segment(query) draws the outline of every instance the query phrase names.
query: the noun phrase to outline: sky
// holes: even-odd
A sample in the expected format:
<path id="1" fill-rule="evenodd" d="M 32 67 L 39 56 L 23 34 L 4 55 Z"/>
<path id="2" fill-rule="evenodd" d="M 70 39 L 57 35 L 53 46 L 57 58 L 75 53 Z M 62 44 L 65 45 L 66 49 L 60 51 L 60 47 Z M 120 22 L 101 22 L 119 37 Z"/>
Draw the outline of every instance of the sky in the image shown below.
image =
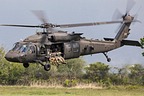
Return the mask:
<path id="1" fill-rule="evenodd" d="M 43 10 L 47 15 L 48 21 L 54 24 L 62 24 L 77 23 L 92 22 L 111 21 L 114 13 L 116 9 L 120 10 L 121 13 L 125 14 L 126 10 L 127 2 L 127 0 L 0 0 L 0 24 L 19 24 L 38 25 L 42 23 L 32 12 L 34 10 Z M 144 56 L 143 58 L 141 54 L 144 50 L 140 48 L 136 47 L 125 46 L 123 47 L 109 52 L 108 55 L 112 60 L 109 64 L 106 60 L 106 59 L 103 54 L 97 54 L 88 56 L 84 56 L 84 58 L 88 64 L 96 62 L 102 62 L 110 65 L 111 66 L 116 66 L 121 67 L 125 65 L 126 64 L 144 64 Z M 14 43 L 24 39 L 28 36 L 35 34 L 38 30 L 39 32 L 41 30 L 37 28 L 25 28 L 5 27 L 0 27 L 0 46 L 3 46 L 7 51 L 12 48 Z M 92 38 L 94 39 L 98 39 L 102 40 L 105 36 L 106 37 L 114 38 L 118 31 L 119 25 L 120 24 L 113 24 L 111 25 L 103 25 L 99 26 L 85 27 L 61 29 L 59 30 L 65 30 L 69 32 L 73 32 L 74 31 L 78 33 L 80 32 L 84 33 L 83 36 L 90 39 Z M 144 35 L 144 11 L 143 13 L 144 7 L 144 0 L 135 0 L 136 4 L 130 12 L 131 15 L 139 14 L 138 15 L 137 19 L 141 21 L 141 23 L 135 23 L 131 25 L 131 29 L 130 33 L 131 33 L 127 39 L 133 40 L 137 40 L 139 41 Z"/>

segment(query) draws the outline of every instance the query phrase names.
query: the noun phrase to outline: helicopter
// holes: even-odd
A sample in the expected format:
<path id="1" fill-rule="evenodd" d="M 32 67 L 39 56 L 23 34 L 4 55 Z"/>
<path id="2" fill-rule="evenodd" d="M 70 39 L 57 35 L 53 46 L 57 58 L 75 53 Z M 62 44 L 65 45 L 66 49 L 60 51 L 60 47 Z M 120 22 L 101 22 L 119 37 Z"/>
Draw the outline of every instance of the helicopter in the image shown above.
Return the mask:
<path id="1" fill-rule="evenodd" d="M 51 65 L 53 65 L 58 66 L 62 64 L 66 64 L 66 59 L 78 58 L 81 56 L 95 54 L 99 53 L 103 53 L 109 63 L 112 59 L 108 57 L 107 53 L 112 50 L 119 48 L 125 45 L 135 46 L 142 47 L 142 46 L 138 41 L 130 40 L 125 40 L 128 36 L 130 33 L 130 29 L 131 23 L 136 22 L 139 20 L 135 20 L 135 17 L 130 15 L 129 13 L 135 3 L 133 0 L 130 0 L 131 4 L 130 3 L 131 6 L 127 8 L 127 10 L 125 14 L 121 16 L 119 12 L 118 11 L 116 12 L 117 16 L 122 18 L 122 20 L 103 22 L 82 23 L 72 24 L 54 24 L 47 22 L 44 12 L 40 11 L 34 12 L 37 17 L 43 22 L 41 25 L 25 25 L 5 24 L 1 24 L 0 26 L 22 27 L 31 28 L 41 28 L 44 30 L 41 32 L 37 32 L 37 33 L 33 35 L 28 37 L 22 41 L 16 42 L 14 47 L 6 53 L 5 57 L 7 61 L 22 63 L 25 68 L 29 68 L 30 63 L 36 63 L 41 64 L 44 68 L 44 70 L 48 71 L 51 69 Z M 108 24 L 115 24 L 120 22 L 121 26 L 115 38 L 104 38 L 104 40 L 100 40 L 96 39 L 97 40 L 87 39 L 81 35 L 84 33 L 78 33 L 72 32 L 70 33 L 66 31 L 56 30 L 53 28 L 68 28 L 77 27 L 90 26 L 94 26 Z"/>

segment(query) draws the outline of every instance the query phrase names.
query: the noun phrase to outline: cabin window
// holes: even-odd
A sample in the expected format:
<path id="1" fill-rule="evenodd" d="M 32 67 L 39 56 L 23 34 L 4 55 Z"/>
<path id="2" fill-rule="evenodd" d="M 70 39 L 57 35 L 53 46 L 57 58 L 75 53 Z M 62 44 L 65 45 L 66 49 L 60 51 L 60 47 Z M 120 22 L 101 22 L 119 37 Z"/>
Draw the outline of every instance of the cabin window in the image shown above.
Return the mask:
<path id="1" fill-rule="evenodd" d="M 79 44 L 77 43 L 73 43 L 73 52 L 79 52 Z"/>

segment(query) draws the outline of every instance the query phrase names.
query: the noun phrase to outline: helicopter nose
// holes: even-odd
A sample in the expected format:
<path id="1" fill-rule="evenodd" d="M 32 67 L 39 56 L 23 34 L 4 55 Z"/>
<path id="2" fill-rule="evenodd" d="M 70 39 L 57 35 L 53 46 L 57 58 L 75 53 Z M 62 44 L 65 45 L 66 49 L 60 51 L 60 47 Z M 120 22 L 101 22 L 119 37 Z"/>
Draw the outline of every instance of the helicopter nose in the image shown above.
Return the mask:
<path id="1" fill-rule="evenodd" d="M 18 57 L 18 55 L 12 52 L 8 52 L 5 56 L 5 59 L 12 62 L 19 62 Z"/>

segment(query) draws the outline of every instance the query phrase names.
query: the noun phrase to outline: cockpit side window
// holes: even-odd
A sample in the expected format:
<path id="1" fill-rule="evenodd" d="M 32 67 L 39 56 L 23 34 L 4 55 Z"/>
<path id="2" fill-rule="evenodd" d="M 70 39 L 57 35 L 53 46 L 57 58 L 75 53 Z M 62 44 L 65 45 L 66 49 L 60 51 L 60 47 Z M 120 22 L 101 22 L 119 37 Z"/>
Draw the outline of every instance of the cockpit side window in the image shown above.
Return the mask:
<path id="1" fill-rule="evenodd" d="M 35 47 L 31 45 L 27 44 L 29 43 L 25 44 L 16 43 L 13 49 L 11 50 L 13 51 L 17 51 L 25 53 L 27 52 L 31 53 L 35 53 Z"/>
<path id="2" fill-rule="evenodd" d="M 19 49 L 21 45 L 18 43 L 17 42 L 12 50 L 15 51 L 13 50 L 18 50 Z"/>
<path id="3" fill-rule="evenodd" d="M 28 46 L 24 44 L 25 45 L 21 44 L 17 43 L 18 44 L 15 44 L 14 48 L 11 50 L 15 51 L 26 52 L 28 48 Z"/>

